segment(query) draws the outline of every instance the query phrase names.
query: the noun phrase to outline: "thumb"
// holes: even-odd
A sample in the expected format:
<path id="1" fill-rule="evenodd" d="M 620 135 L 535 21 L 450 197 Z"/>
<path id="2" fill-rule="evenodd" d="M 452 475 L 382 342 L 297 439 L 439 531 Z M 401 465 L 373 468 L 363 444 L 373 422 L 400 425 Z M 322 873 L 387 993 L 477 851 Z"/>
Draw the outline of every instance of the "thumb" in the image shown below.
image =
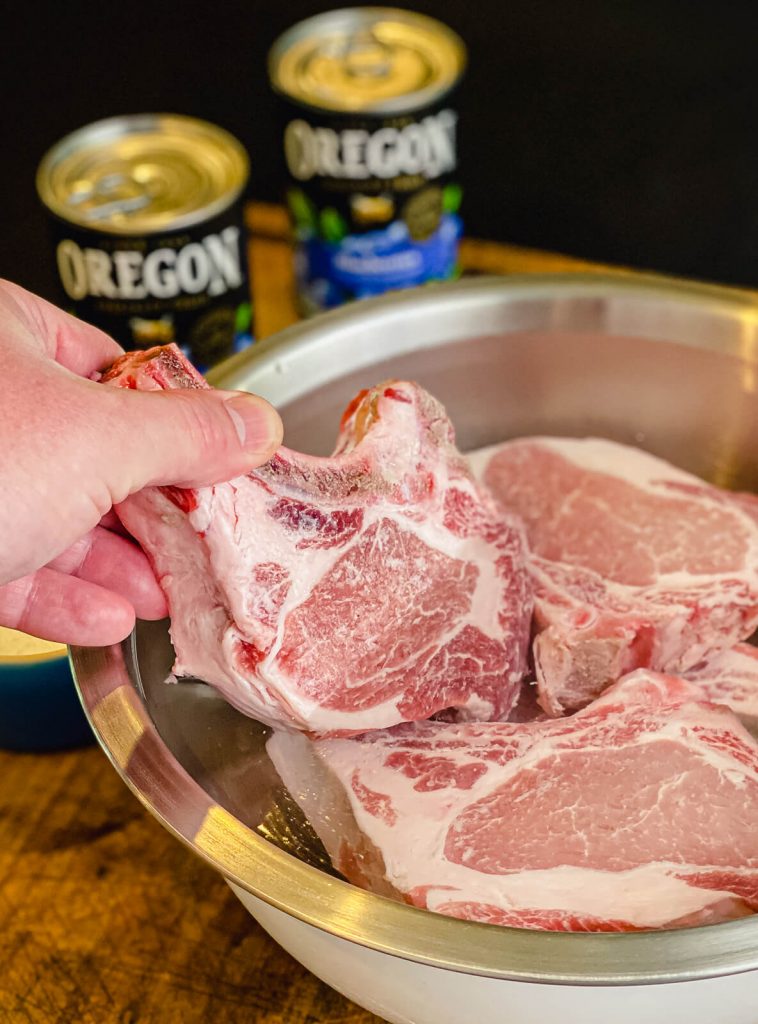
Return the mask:
<path id="1" fill-rule="evenodd" d="M 283 428 L 279 415 L 269 403 L 260 397 L 242 392 L 227 392 L 216 390 L 188 390 L 145 392 L 115 389 L 95 385 L 119 409 L 113 410 L 110 421 L 115 426 L 119 456 L 118 481 L 113 497 L 114 503 L 148 485 L 202 486 L 228 480 L 266 462 L 281 444 Z M 113 448 L 106 456 L 113 467 Z"/>

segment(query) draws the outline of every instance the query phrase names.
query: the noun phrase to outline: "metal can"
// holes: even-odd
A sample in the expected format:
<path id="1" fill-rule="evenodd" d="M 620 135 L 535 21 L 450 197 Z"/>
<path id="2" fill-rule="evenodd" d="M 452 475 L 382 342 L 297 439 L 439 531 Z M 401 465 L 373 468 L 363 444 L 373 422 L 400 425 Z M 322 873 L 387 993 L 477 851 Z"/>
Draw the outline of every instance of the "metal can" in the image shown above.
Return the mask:
<path id="1" fill-rule="evenodd" d="M 456 276 L 462 190 L 456 180 L 457 160 L 455 94 L 466 64 L 466 49 L 460 37 L 442 23 L 413 12 L 390 8 L 367 7 L 338 10 L 318 15 L 295 25 L 276 40 L 269 54 L 269 75 L 283 108 L 283 147 L 290 180 L 287 198 L 295 232 L 297 289 L 301 310 L 307 314 L 351 299 Z"/>
<path id="2" fill-rule="evenodd" d="M 146 114 L 111 118 L 83 127 L 56 143 L 41 160 L 36 179 L 38 194 L 51 215 L 54 250 L 61 290 L 61 304 L 76 315 L 106 331 L 129 350 L 175 340 L 201 371 L 252 342 L 252 314 L 242 202 L 249 171 L 249 160 L 243 146 L 225 130 L 204 121 L 180 115 Z"/>

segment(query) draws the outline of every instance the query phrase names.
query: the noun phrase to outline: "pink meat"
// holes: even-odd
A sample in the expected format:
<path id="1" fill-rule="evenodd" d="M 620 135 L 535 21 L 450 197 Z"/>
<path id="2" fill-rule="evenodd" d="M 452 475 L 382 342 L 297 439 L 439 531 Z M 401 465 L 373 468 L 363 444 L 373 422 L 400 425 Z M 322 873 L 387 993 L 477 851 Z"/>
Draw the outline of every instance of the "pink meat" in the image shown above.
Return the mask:
<path id="1" fill-rule="evenodd" d="M 530 568 L 535 587 L 536 637 L 533 650 L 540 702 L 550 715 L 582 708 L 612 682 L 638 666 L 679 673 L 748 637 L 758 622 L 758 503 L 750 496 L 728 494 L 637 449 L 601 440 L 535 438 L 509 442 L 473 455 L 471 465 L 505 510 L 520 515 L 526 527 L 531 551 Z"/>
<path id="2" fill-rule="evenodd" d="M 758 648 L 748 644 L 739 644 L 688 670 L 687 677 L 693 684 L 693 693 L 710 702 L 726 705 L 754 730 L 758 723 Z"/>
<path id="3" fill-rule="evenodd" d="M 345 414 L 333 457 L 317 459 L 282 448 L 264 468 L 221 485 L 191 490 L 152 487 L 128 499 L 118 509 L 124 523 L 150 556 L 169 603 L 177 676 L 196 676 L 215 686 L 238 709 L 265 722 L 314 732 L 360 732 L 453 709 L 462 720 L 506 717 L 516 700 L 525 670 L 532 604 L 520 524 L 502 518 L 489 497 L 479 489 L 454 444 L 453 429 L 441 405 L 414 383 L 392 381 L 358 395 Z M 149 390 L 208 386 L 173 346 L 125 355 L 103 378 L 108 384 Z"/>
<path id="4" fill-rule="evenodd" d="M 268 750 L 283 780 L 319 834 L 337 868 L 353 882 L 422 907 L 466 919 L 557 930 L 635 930 L 707 923 L 745 916 L 758 908 L 758 746 L 728 708 L 690 701 L 691 682 L 639 669 L 608 689 L 593 705 L 568 718 L 527 724 L 418 722 L 352 739 L 324 739 L 312 743 L 302 736 L 278 734 L 269 739 Z"/>

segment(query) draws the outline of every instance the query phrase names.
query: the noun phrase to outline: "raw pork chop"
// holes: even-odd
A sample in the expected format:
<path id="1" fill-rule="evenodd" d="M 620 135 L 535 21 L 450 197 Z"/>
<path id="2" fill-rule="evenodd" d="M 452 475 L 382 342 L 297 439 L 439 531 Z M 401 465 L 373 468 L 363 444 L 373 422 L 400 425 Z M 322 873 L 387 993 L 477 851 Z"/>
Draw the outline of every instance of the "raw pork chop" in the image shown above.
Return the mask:
<path id="1" fill-rule="evenodd" d="M 728 708 L 686 701 L 692 683 L 640 669 L 613 686 L 593 704 L 570 718 L 518 725 L 505 723 L 414 723 L 352 739 L 310 740 L 294 734 L 274 734 L 267 746 L 282 779 L 321 838 L 336 867 L 353 883 L 447 915 L 490 923 L 559 930 L 614 931 L 710 923 L 747 915 L 758 907 L 758 747 Z"/>
<path id="2" fill-rule="evenodd" d="M 706 662 L 687 671 L 687 677 L 694 685 L 693 693 L 698 693 L 704 700 L 727 705 L 752 730 L 758 729 L 758 649 L 750 644 L 738 644 L 733 648 L 720 653 Z"/>
<path id="3" fill-rule="evenodd" d="M 361 393 L 345 412 L 334 457 L 317 459 L 282 448 L 265 467 L 225 484 L 193 490 L 152 487 L 126 500 L 117 512 L 150 557 L 168 599 L 176 657 L 175 675 L 194 675 L 210 683 L 241 711 L 268 723 L 312 731 L 357 732 L 422 718 L 453 707 L 462 720 L 505 717 L 516 699 L 525 668 L 532 606 L 520 525 L 502 519 L 490 498 L 481 493 L 454 444 L 453 429 L 441 405 L 414 383 L 391 382 Z M 103 378 L 108 383 L 141 389 L 208 386 L 174 346 L 124 355 Z"/>
<path id="4" fill-rule="evenodd" d="M 743 496 L 732 496 L 642 451 L 603 440 L 535 438 L 513 441 L 473 454 L 471 464 L 502 506 L 518 514 L 525 523 L 531 552 L 530 565 L 535 587 L 535 624 L 534 660 L 541 705 L 554 716 L 584 706 L 612 682 L 638 666 L 679 673 L 750 635 L 758 622 L 758 515 Z"/>

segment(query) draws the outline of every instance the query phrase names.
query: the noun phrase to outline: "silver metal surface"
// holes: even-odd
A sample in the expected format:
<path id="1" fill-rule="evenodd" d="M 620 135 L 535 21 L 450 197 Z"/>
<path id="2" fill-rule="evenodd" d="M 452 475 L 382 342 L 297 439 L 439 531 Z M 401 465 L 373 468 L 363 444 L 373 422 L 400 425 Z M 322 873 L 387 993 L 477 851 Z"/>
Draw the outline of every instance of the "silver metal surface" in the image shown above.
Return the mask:
<path id="1" fill-rule="evenodd" d="M 758 302 L 748 294 L 653 279 L 558 276 L 475 280 L 430 287 L 357 304 L 299 325 L 216 370 L 214 382 L 260 392 L 280 406 L 290 446 L 313 452 L 330 451 L 342 409 L 357 390 L 389 376 L 415 378 L 446 403 L 464 450 L 523 433 L 601 435 L 641 446 L 721 485 L 758 490 Z M 138 797 L 170 830 L 236 884 L 297 918 L 362 945 L 442 968 L 495 977 L 564 984 L 612 985 L 678 981 L 758 969 L 758 917 L 705 928 L 635 934 L 563 934 L 521 930 L 459 921 L 399 904 L 353 887 L 330 873 L 318 842 L 283 789 L 264 751 L 265 729 L 230 708 L 202 683 L 164 684 L 172 659 L 166 624 L 141 624 L 125 644 L 102 650 L 74 649 L 72 662 L 85 709 L 108 756 Z"/>

